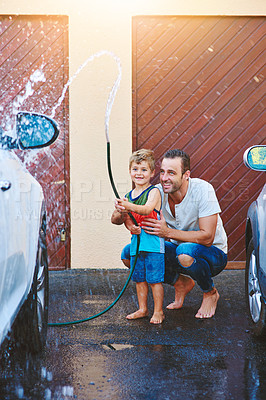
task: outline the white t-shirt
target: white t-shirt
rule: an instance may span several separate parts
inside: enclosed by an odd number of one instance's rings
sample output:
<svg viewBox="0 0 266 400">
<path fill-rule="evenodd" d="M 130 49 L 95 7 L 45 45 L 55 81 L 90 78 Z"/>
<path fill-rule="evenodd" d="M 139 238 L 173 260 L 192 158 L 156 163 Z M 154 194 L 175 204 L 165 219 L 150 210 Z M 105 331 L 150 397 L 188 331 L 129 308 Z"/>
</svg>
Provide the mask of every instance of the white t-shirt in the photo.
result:
<svg viewBox="0 0 266 400">
<path fill-rule="evenodd" d="M 175 205 L 175 218 L 172 214 L 168 202 L 168 194 L 163 193 L 161 184 L 156 185 L 160 190 L 162 197 L 162 211 L 167 224 L 170 228 L 187 231 L 199 231 L 199 218 L 209 216 L 214 214 L 218 214 L 217 226 L 213 245 L 220 249 L 225 253 L 227 253 L 227 236 L 223 226 L 223 224 L 219 214 L 221 211 L 213 186 L 209 183 L 201 179 L 195 178 L 189 178 L 188 190 L 184 198 L 181 203 Z M 178 242 L 171 240 L 174 243 L 178 244 Z"/>
</svg>

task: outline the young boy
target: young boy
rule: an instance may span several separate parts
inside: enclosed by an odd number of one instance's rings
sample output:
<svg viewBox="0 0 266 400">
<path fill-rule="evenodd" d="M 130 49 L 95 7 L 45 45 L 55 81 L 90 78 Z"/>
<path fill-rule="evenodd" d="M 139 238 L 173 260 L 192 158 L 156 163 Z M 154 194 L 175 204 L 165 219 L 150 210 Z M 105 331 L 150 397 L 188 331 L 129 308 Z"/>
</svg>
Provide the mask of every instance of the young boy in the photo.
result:
<svg viewBox="0 0 266 400">
<path fill-rule="evenodd" d="M 150 323 L 157 324 L 162 323 L 164 319 L 163 306 L 163 297 L 164 293 L 162 283 L 164 279 L 164 239 L 147 233 L 139 227 L 136 227 L 130 217 L 127 216 L 125 222 L 126 227 L 131 231 L 132 235 L 130 250 L 130 263 L 133 265 L 136 253 L 137 239 L 137 234 L 140 234 L 140 242 L 139 253 L 132 278 L 136 282 L 136 286 L 139 308 L 137 311 L 126 316 L 130 320 L 148 316 L 147 300 L 148 294 L 148 283 L 151 287 L 154 301 L 154 311 Z M 155 163 L 153 150 L 141 149 L 132 154 L 129 161 L 129 170 L 131 178 L 134 184 L 134 189 L 125 195 L 125 199 L 116 199 L 117 204 L 133 215 L 140 226 L 143 220 L 147 217 L 156 219 L 160 219 L 161 197 L 159 190 L 155 187 L 151 185 L 150 180 L 154 175 L 155 169 Z M 122 253 L 121 258 L 125 264 L 125 257 Z"/>
</svg>

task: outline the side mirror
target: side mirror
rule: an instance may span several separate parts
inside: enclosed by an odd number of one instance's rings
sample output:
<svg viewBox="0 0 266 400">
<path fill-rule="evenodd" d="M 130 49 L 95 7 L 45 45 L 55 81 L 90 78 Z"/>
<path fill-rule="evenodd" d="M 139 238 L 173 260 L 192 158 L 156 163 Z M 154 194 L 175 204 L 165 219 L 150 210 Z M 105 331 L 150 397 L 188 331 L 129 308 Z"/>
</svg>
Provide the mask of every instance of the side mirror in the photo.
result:
<svg viewBox="0 0 266 400">
<path fill-rule="evenodd" d="M 266 171 L 266 146 L 264 145 L 261 145 L 257 146 L 253 146 L 247 149 L 244 154 L 243 157 L 244 164 L 248 167 L 254 170 L 259 171 Z"/>
<path fill-rule="evenodd" d="M 19 112 L 16 117 L 16 130 L 18 147 L 24 150 L 27 149 L 33 149 L 45 147 L 51 145 L 57 138 L 59 134 L 59 130 L 56 122 L 52 119 L 44 115 L 35 113 L 25 112 Z"/>
</svg>

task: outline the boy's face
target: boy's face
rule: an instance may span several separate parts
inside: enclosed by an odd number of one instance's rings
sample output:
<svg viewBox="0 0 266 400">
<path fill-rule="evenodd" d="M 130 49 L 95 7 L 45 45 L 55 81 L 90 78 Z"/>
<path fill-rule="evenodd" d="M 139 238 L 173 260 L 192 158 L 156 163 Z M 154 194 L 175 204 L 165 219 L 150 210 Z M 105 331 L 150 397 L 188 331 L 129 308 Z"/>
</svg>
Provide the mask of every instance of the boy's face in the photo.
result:
<svg viewBox="0 0 266 400">
<path fill-rule="evenodd" d="M 142 162 L 138 164 L 135 162 L 133 162 L 130 168 L 130 175 L 133 182 L 137 185 L 143 186 L 149 183 L 151 178 L 154 176 L 154 171 L 151 171 L 150 167 L 147 161 L 142 161 Z"/>
</svg>

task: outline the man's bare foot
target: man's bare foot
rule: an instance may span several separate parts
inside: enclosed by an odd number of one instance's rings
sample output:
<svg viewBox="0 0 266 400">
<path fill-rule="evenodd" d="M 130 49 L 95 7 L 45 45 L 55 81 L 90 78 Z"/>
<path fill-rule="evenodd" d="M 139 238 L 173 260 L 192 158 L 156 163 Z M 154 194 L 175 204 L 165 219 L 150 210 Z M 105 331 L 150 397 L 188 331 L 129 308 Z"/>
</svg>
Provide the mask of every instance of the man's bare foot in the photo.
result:
<svg viewBox="0 0 266 400">
<path fill-rule="evenodd" d="M 150 318 L 150 323 L 157 324 L 158 324 L 162 323 L 165 318 L 164 313 L 162 312 L 154 312 L 154 313 L 151 319 Z"/>
<path fill-rule="evenodd" d="M 175 289 L 175 300 L 166 307 L 168 309 L 178 309 L 182 307 L 185 297 L 193 288 L 195 285 L 195 283 L 191 278 L 184 275 L 180 275 L 178 279 L 174 285 Z"/>
<path fill-rule="evenodd" d="M 148 311 L 142 310 L 138 309 L 140 310 L 137 310 L 137 311 L 126 316 L 127 319 L 132 320 L 140 318 L 144 318 L 144 317 L 148 316 Z"/>
<path fill-rule="evenodd" d="M 203 294 L 203 300 L 200 308 L 195 316 L 197 318 L 212 318 L 215 313 L 218 301 L 220 296 L 216 288 L 213 288 L 211 291 Z"/>
</svg>

